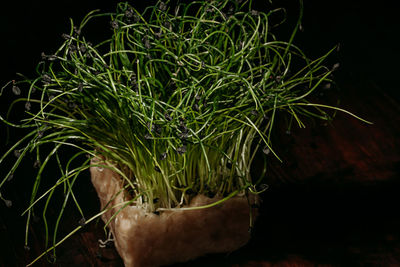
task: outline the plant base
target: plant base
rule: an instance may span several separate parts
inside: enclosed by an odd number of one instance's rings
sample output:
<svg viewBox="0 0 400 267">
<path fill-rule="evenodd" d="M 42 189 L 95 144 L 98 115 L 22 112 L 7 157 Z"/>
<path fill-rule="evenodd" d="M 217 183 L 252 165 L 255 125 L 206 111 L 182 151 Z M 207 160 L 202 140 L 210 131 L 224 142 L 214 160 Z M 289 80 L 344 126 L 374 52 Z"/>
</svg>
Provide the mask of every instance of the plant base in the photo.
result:
<svg viewBox="0 0 400 267">
<path fill-rule="evenodd" d="M 184 262 L 209 253 L 221 253 L 234 251 L 247 243 L 250 237 L 249 230 L 250 207 L 247 198 L 236 196 L 219 205 L 209 208 L 193 210 L 183 210 L 163 211 L 158 215 L 146 212 L 141 208 L 134 206 L 127 206 L 118 213 L 108 226 L 114 237 L 115 247 L 122 258 L 126 267 L 157 266 L 167 265 L 177 262 Z M 91 167 L 91 179 L 100 199 L 102 210 L 109 202 L 108 208 L 124 201 L 122 193 L 115 197 L 122 189 L 120 177 L 111 170 Z M 215 202 L 217 198 L 210 198 L 203 195 L 196 195 L 187 207 L 201 206 Z M 122 207 L 120 206 L 108 211 L 102 215 L 103 222 L 107 222 Z"/>
</svg>

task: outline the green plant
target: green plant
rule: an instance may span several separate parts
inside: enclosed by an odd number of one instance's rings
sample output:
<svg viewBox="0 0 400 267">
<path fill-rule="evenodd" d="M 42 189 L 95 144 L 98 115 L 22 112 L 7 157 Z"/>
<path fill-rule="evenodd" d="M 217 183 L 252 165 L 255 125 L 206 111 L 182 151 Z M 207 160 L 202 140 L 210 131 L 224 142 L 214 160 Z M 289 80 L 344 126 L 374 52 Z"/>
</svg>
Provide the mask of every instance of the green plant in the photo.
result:
<svg viewBox="0 0 400 267">
<path fill-rule="evenodd" d="M 163 1 L 149 7 L 141 14 L 125 2 L 119 4 L 116 13 L 110 14 L 89 13 L 78 27 L 71 22 L 70 34 L 63 34 L 64 42 L 53 55 L 45 55 L 38 67 L 39 77 L 32 79 L 24 79 L 7 85 L 18 95 L 22 84 L 27 84 L 26 96 L 13 102 L 10 111 L 17 102 L 25 102 L 26 118 L 19 123 L 13 123 L 0 116 L 1 121 L 11 126 L 31 130 L 0 158 L 0 162 L 15 151 L 19 157 L 6 176 L 0 182 L 0 188 L 14 172 L 26 154 L 36 151 L 36 163 L 39 169 L 32 192 L 30 204 L 26 212 L 28 227 L 35 205 L 44 200 L 46 209 L 56 188 L 64 187 L 65 205 L 70 199 L 85 217 L 73 192 L 73 186 L 80 173 L 92 166 L 111 168 L 121 176 L 132 199 L 125 205 L 133 204 L 141 206 L 150 212 L 161 212 L 167 209 L 179 208 L 190 202 L 191 197 L 197 194 L 220 197 L 215 205 L 237 194 L 258 193 L 262 179 L 253 180 L 250 174 L 251 165 L 258 150 L 275 155 L 271 139 L 277 113 L 285 114 L 300 127 L 305 127 L 300 116 L 309 116 L 324 120 L 332 119 L 323 108 L 348 112 L 337 108 L 309 102 L 308 97 L 324 83 L 330 82 L 331 70 L 323 65 L 325 59 L 334 49 L 317 59 L 311 61 L 293 42 L 301 17 L 288 41 L 278 41 L 272 31 L 278 25 L 272 25 L 270 17 L 282 11 L 277 8 L 266 13 L 253 10 L 251 1 L 197 1 L 178 5 L 174 11 Z M 97 44 L 89 43 L 82 34 L 87 23 L 100 18 L 110 18 L 111 38 Z M 61 174 L 52 187 L 39 194 L 43 171 L 51 158 L 55 158 Z M 77 151 L 65 162 L 60 162 L 60 153 L 64 147 L 73 147 Z M 54 237 L 53 246 L 59 244 Z"/>
</svg>

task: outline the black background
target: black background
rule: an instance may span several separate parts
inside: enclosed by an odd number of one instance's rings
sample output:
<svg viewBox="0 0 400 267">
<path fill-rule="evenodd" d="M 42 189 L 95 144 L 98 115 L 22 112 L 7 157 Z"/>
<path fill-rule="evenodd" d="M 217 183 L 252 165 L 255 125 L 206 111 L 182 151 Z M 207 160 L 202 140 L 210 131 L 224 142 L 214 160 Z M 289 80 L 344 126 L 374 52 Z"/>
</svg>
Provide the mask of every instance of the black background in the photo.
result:
<svg viewBox="0 0 400 267">
<path fill-rule="evenodd" d="M 398 28 L 399 24 L 397 10 L 393 1 L 327 1 L 305 0 L 304 18 L 303 22 L 304 32 L 299 34 L 296 41 L 312 57 L 319 56 L 337 44 L 341 43 L 341 50 L 338 56 L 343 70 L 354 80 L 367 79 L 378 83 L 383 90 L 393 91 L 397 80 L 397 68 L 400 57 L 397 44 Z M 0 27 L 2 64 L 1 85 L 13 78 L 16 72 L 31 74 L 40 58 L 40 52 L 50 53 L 62 42 L 61 34 L 69 30 L 69 17 L 78 22 L 88 12 L 94 9 L 100 9 L 104 11 L 113 11 L 117 0 L 104 2 L 98 1 L 41 1 L 2 1 L 1 6 Z M 296 18 L 298 11 L 298 1 L 287 0 L 274 2 L 274 6 L 283 6 L 288 8 L 289 18 L 293 23 Z M 109 29 L 105 27 L 93 29 L 99 35 L 106 33 Z M 256 4 L 259 9 L 265 7 L 264 1 L 257 0 Z M 140 7 L 140 3 L 134 3 L 135 7 Z"/>
<path fill-rule="evenodd" d="M 399 28 L 400 24 L 398 10 L 395 6 L 395 1 L 334 1 L 304 0 L 305 4 L 303 24 L 304 32 L 299 32 L 295 40 L 306 52 L 311 58 L 316 58 L 336 45 L 340 43 L 340 50 L 329 58 L 329 64 L 340 62 L 340 69 L 336 75 L 338 84 L 353 84 L 342 90 L 355 90 L 351 95 L 364 94 L 375 94 L 377 90 L 395 99 L 400 100 L 398 84 L 400 55 L 398 41 Z M 69 17 L 78 22 L 87 12 L 98 8 L 105 12 L 114 10 L 115 4 L 119 1 L 107 1 L 107 3 L 96 1 L 69 0 L 71 1 L 2 1 L 0 5 L 1 12 L 0 19 L 0 52 L 1 58 L 0 87 L 16 77 L 17 72 L 33 77 L 36 64 L 40 61 L 41 51 L 50 54 L 62 43 L 61 33 L 69 32 Z M 29 200 L 29 186 L 32 181 L 21 179 L 6 186 L 7 193 L 2 189 L 3 195 L 14 200 L 14 209 L 6 209 L 3 202 L 0 202 L 1 210 L 0 219 L 7 224 L 14 224 L 13 232 L 0 237 L 2 245 L 15 234 L 19 239 L 23 234 L 23 220 L 18 216 Z M 275 6 L 283 6 L 288 8 L 289 21 L 294 26 L 298 11 L 297 1 L 275 1 Z M 6 145 L 6 125 L 0 124 L 0 152 L 18 139 L 19 135 L 12 135 Z M 6 89 L 1 99 L 0 106 L 1 115 L 5 113 L 14 96 Z M 91 34 L 96 37 L 106 35 L 110 30 L 108 25 L 99 25 Z M 30 168 L 20 171 L 17 178 L 29 176 L 31 172 Z M 262 9 L 264 5 L 262 1 L 256 1 L 258 8 Z M 361 101 L 356 97 L 351 100 L 355 102 Z M 0 172 L 4 174 L 4 164 Z M 140 5 L 133 2 L 134 7 Z M 280 208 L 277 203 L 276 211 Z M 285 203 L 282 207 L 288 207 Z"/>
<path fill-rule="evenodd" d="M 304 0 L 305 4 L 303 24 L 304 32 L 299 32 L 295 42 L 306 51 L 311 58 L 316 58 L 336 45 L 340 44 L 340 51 L 329 58 L 332 62 L 339 61 L 341 68 L 337 75 L 338 81 L 344 80 L 356 83 L 371 82 L 377 85 L 380 89 L 397 97 L 397 91 L 398 63 L 400 59 L 397 40 L 399 24 L 397 10 L 393 1 L 328 1 Z M 107 1 L 107 3 L 96 1 L 41 1 L 10 1 L 1 3 L 0 29 L 1 47 L 1 61 L 0 86 L 15 78 L 17 72 L 33 77 L 35 68 L 40 59 L 41 51 L 50 54 L 62 43 L 61 34 L 70 30 L 69 17 L 77 23 L 88 12 L 94 9 L 100 9 L 105 12 L 114 10 L 115 4 L 119 1 Z M 298 5 L 297 1 L 284 0 L 286 1 L 275 1 L 275 6 L 285 6 L 288 10 L 290 24 L 294 25 L 298 12 Z M 109 31 L 108 25 L 101 25 L 92 28 L 89 34 L 93 36 L 106 36 Z M 1 97 L 1 110 L 4 111 L 10 100 L 6 92 L 6 97 Z M 264 1 L 257 0 L 256 4 L 259 9 L 265 8 Z M 136 2 L 135 7 L 141 7 Z"/>
</svg>

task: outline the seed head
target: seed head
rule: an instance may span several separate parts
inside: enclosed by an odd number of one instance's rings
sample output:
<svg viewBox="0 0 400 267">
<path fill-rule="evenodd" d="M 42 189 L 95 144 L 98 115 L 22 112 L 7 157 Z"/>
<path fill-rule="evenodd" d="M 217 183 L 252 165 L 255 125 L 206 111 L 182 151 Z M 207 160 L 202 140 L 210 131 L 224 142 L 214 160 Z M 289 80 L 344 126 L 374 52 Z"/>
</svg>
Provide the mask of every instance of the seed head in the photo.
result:
<svg viewBox="0 0 400 267">
<path fill-rule="evenodd" d="M 331 89 L 332 85 L 331 83 L 326 83 L 323 87 L 323 89 L 327 89 L 325 90 Z"/>
<path fill-rule="evenodd" d="M 13 85 L 12 90 L 12 92 L 16 95 L 20 95 L 21 93 L 21 91 L 19 87 L 15 85 Z"/>
<path fill-rule="evenodd" d="M 268 147 L 264 147 L 263 149 L 263 153 L 267 155 L 270 154 L 270 149 Z"/>
<path fill-rule="evenodd" d="M 80 219 L 78 223 L 79 223 L 80 226 L 84 226 L 86 224 L 86 220 L 84 217 Z"/>
<path fill-rule="evenodd" d="M 35 169 L 39 168 L 41 164 L 39 160 L 36 160 L 33 165 L 33 166 Z"/>
<path fill-rule="evenodd" d="M 158 124 L 154 124 L 153 123 L 152 130 L 158 134 L 161 134 L 162 130 L 162 127 Z"/>
<path fill-rule="evenodd" d="M 208 13 L 211 13 L 215 10 L 212 8 L 207 8 L 205 11 Z"/>
<path fill-rule="evenodd" d="M 118 21 L 114 20 L 110 22 L 111 28 L 116 30 L 119 29 L 119 25 Z"/>
<path fill-rule="evenodd" d="M 63 39 L 66 40 L 70 40 L 72 37 L 69 35 L 65 33 L 63 33 L 62 36 Z"/>
<path fill-rule="evenodd" d="M 129 19 L 131 19 L 132 18 L 134 13 L 132 9 L 130 8 L 126 10 L 125 13 L 125 17 Z"/>
<path fill-rule="evenodd" d="M 154 35 L 156 38 L 156 39 L 160 39 L 162 36 L 162 31 L 160 30 L 159 32 L 155 32 Z"/>
<path fill-rule="evenodd" d="M 150 49 L 151 47 L 151 46 L 150 42 L 147 36 L 146 36 L 142 39 L 142 43 L 143 42 L 146 49 Z"/>
<path fill-rule="evenodd" d="M 69 109 L 73 110 L 77 108 L 79 106 L 74 102 L 76 101 L 71 100 L 69 101 L 68 101 L 67 105 Z"/>
<path fill-rule="evenodd" d="M 83 83 L 79 83 L 77 87 L 79 92 L 82 92 L 83 90 Z"/>
<path fill-rule="evenodd" d="M 160 10 L 162 11 L 166 11 L 167 7 L 167 6 L 164 2 L 160 2 L 159 7 Z"/>
<path fill-rule="evenodd" d="M 176 151 L 177 151 L 177 153 L 182 155 L 183 154 L 187 151 L 187 149 L 186 145 L 182 145 L 184 146 L 178 147 Z"/>
<path fill-rule="evenodd" d="M 40 131 L 37 132 L 37 138 L 39 138 L 39 139 L 43 137 L 44 133 L 41 129 Z"/>
<path fill-rule="evenodd" d="M 165 21 L 164 23 L 164 27 L 169 29 L 169 27 L 170 29 L 172 25 L 171 24 L 169 21 Z"/>
<path fill-rule="evenodd" d="M 335 63 L 337 64 L 334 64 L 331 71 L 333 72 L 337 70 L 340 66 L 340 63 Z"/>
<path fill-rule="evenodd" d="M 129 79 L 130 82 L 132 83 L 136 83 L 137 79 L 137 77 L 135 73 L 132 73 L 132 74 Z"/>
<path fill-rule="evenodd" d="M 168 153 L 165 152 L 161 153 L 159 159 L 161 160 L 165 160 L 167 156 L 167 154 Z"/>
<path fill-rule="evenodd" d="M 47 85 L 51 83 L 52 82 L 52 78 L 47 74 L 43 74 L 45 75 L 42 75 L 42 83 L 45 85 Z"/>
<path fill-rule="evenodd" d="M 74 33 L 79 36 L 81 32 L 81 29 L 76 27 L 75 25 L 74 28 Z"/>
<path fill-rule="evenodd" d="M 96 76 L 101 74 L 102 72 L 96 69 L 96 70 L 93 71 L 93 74 Z"/>
<path fill-rule="evenodd" d="M 208 104 L 207 105 L 207 101 L 205 97 L 203 100 L 203 107 L 206 108 Z"/>
<path fill-rule="evenodd" d="M 183 133 L 179 133 L 178 135 L 181 140 L 186 141 L 188 138 L 188 133 L 186 132 L 181 132 Z"/>
<path fill-rule="evenodd" d="M 137 23 L 141 20 L 140 19 L 139 15 L 135 14 L 134 14 L 133 18 L 135 23 Z"/>
<path fill-rule="evenodd" d="M 87 49 L 85 45 L 83 44 L 81 44 L 79 48 L 80 52 L 84 54 L 87 52 Z"/>
<path fill-rule="evenodd" d="M 188 133 L 188 127 L 182 122 L 181 122 L 179 127 L 178 125 L 178 129 L 183 133 Z"/>
<path fill-rule="evenodd" d="M 70 44 L 69 47 L 69 55 L 71 55 L 77 51 L 77 49 L 76 45 L 72 44 Z"/>
<path fill-rule="evenodd" d="M 19 157 L 21 156 L 21 150 L 14 150 L 14 156 L 18 158 Z"/>
<path fill-rule="evenodd" d="M 9 200 L 4 199 L 5 204 L 7 208 L 10 208 L 12 206 L 12 202 L 13 201 Z"/>
<path fill-rule="evenodd" d="M 7 181 L 11 181 L 14 177 L 14 174 L 12 173 L 11 172 L 7 179 Z"/>
<path fill-rule="evenodd" d="M 258 16 L 259 14 L 259 12 L 255 10 L 251 10 L 251 15 L 254 16 Z"/>
<path fill-rule="evenodd" d="M 167 121 L 172 121 L 172 118 L 167 112 L 164 116 Z"/>
<path fill-rule="evenodd" d="M 28 100 L 25 104 L 25 109 L 28 111 L 32 110 L 31 109 L 31 104 Z"/>
<path fill-rule="evenodd" d="M 41 54 L 42 60 L 46 60 L 51 62 L 57 60 L 57 56 L 53 55 L 46 55 L 43 51 Z"/>
<path fill-rule="evenodd" d="M 229 7 L 227 14 L 230 15 L 232 15 L 234 11 L 234 9 L 232 5 L 231 7 Z"/>
<path fill-rule="evenodd" d="M 133 90 L 133 91 L 138 92 L 139 88 L 137 83 L 136 82 L 131 85 Z"/>
</svg>

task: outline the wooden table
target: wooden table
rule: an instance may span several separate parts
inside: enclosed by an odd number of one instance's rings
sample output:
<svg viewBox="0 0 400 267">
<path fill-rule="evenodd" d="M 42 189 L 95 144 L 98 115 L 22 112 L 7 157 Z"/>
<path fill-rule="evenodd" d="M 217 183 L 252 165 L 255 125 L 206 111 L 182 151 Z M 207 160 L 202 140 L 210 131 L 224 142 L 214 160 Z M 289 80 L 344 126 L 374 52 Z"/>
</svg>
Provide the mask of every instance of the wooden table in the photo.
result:
<svg viewBox="0 0 400 267">
<path fill-rule="evenodd" d="M 388 95 L 371 84 L 352 88 L 353 84 L 343 84 L 342 89 L 342 106 L 347 108 L 374 123 L 369 125 L 340 113 L 331 124 L 310 123 L 306 129 L 293 129 L 290 135 L 284 134 L 276 137 L 277 151 L 282 159 L 283 164 L 271 156 L 268 165 L 269 176 L 266 181 L 270 187 L 263 195 L 263 202 L 260 215 L 253 233 L 253 237 L 247 246 L 229 255 L 213 255 L 201 258 L 192 262 L 174 266 L 302 266 L 321 265 L 325 266 L 400 265 L 400 215 L 398 205 L 400 198 L 400 104 L 395 96 Z M 13 194 L 8 194 L 14 202 L 13 210 L 0 205 L 0 266 L 23 266 L 43 251 L 43 229 L 40 223 L 33 223 L 29 230 L 31 235 L 30 250 L 24 251 L 23 240 L 24 219 L 19 214 L 25 206 L 28 192 L 16 191 L 16 187 L 21 185 L 21 181 L 11 181 L 9 187 L 15 190 Z M 55 265 L 50 264 L 45 258 L 34 266 L 123 266 L 122 262 L 113 247 L 99 248 L 97 239 L 104 239 L 103 224 L 99 223 L 86 226 L 57 249 L 57 261 Z M 96 213 L 99 204 L 87 177 L 82 179 L 79 191 L 84 192 L 86 203 L 83 208 L 90 214 Z M 80 218 L 76 212 L 71 209 L 67 209 L 61 229 L 77 226 Z M 358 94 L 363 89 L 368 88 L 368 94 Z M 257 175 L 256 167 L 253 175 Z"/>
</svg>

